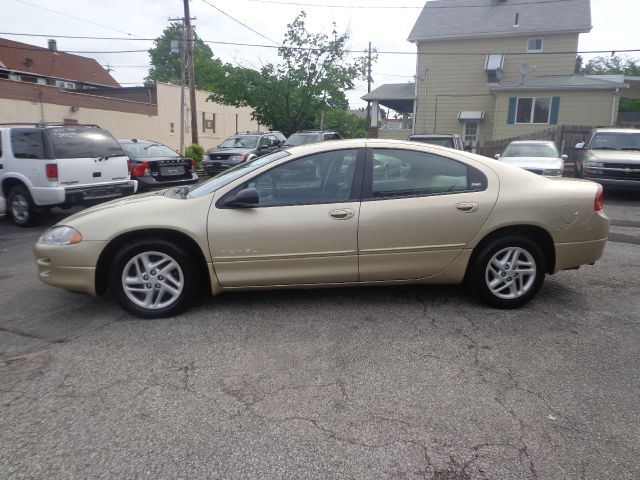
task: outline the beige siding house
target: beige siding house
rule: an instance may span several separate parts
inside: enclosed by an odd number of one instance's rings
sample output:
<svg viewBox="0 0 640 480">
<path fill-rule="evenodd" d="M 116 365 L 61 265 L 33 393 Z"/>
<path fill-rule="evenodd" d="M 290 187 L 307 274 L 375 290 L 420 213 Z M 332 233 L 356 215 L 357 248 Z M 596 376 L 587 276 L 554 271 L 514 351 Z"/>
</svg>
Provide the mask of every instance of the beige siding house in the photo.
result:
<svg viewBox="0 0 640 480">
<path fill-rule="evenodd" d="M 621 75 L 589 76 L 574 75 L 579 34 L 589 32 L 591 28 L 590 0 L 564 0 L 560 2 L 540 0 L 435 0 L 426 3 L 408 38 L 417 48 L 416 83 L 408 84 L 384 85 L 362 98 L 374 103 L 373 112 L 379 104 L 392 107 L 388 101 L 403 92 L 414 90 L 413 133 L 456 133 L 462 136 L 466 145 L 473 147 L 489 141 L 535 132 L 560 124 L 608 126 L 616 123 L 620 96 L 639 97 L 640 79 Z M 386 132 L 380 131 L 380 136 L 387 136 Z"/>
</svg>

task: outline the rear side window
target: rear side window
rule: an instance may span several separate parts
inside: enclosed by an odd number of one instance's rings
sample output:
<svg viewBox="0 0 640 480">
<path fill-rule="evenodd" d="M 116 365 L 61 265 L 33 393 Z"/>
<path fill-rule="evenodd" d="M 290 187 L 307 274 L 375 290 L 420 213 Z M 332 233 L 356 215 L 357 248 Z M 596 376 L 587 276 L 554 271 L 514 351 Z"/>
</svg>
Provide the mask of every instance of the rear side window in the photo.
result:
<svg viewBox="0 0 640 480">
<path fill-rule="evenodd" d="M 16 158 L 33 159 L 42 159 L 46 158 L 44 148 L 41 130 L 29 129 L 11 129 L 11 142 L 13 153 Z"/>
<path fill-rule="evenodd" d="M 48 129 L 47 132 L 54 152 L 55 158 L 92 158 L 116 156 L 124 156 L 123 149 L 110 133 L 100 129 L 87 127 L 71 127 L 67 126 Z"/>
<path fill-rule="evenodd" d="M 484 190 L 487 184 L 486 177 L 479 171 L 461 162 L 446 157 L 418 151 L 385 149 L 372 149 L 373 173 L 371 193 L 370 197 L 374 199 L 385 198 L 410 197 Z"/>
</svg>

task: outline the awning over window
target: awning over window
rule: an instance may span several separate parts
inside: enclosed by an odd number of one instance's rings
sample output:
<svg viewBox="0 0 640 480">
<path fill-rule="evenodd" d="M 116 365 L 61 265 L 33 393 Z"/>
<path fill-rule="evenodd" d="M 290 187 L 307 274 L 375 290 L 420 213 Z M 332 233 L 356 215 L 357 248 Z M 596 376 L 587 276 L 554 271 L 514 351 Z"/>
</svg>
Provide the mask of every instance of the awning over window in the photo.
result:
<svg viewBox="0 0 640 480">
<path fill-rule="evenodd" d="M 482 121 L 485 117 L 485 112 L 481 111 L 465 111 L 461 112 L 458 112 L 458 120 L 461 121 Z"/>
</svg>

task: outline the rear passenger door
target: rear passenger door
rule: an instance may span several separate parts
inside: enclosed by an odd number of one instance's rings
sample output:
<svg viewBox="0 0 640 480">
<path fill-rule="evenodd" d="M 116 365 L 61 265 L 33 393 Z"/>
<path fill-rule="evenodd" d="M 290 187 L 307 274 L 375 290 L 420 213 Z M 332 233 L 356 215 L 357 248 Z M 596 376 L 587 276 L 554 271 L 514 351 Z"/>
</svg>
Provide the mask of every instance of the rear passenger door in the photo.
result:
<svg viewBox="0 0 640 480">
<path fill-rule="evenodd" d="M 439 273 L 451 263 L 474 237 L 488 217 L 496 202 L 498 190 L 497 177 L 487 170 L 487 176 L 479 169 L 457 159 L 416 150 L 395 148 L 367 148 L 362 201 L 360 211 L 358 236 L 359 254 L 359 281 L 401 280 L 425 278 Z M 401 165 L 386 177 L 374 175 L 374 164 Z"/>
</svg>

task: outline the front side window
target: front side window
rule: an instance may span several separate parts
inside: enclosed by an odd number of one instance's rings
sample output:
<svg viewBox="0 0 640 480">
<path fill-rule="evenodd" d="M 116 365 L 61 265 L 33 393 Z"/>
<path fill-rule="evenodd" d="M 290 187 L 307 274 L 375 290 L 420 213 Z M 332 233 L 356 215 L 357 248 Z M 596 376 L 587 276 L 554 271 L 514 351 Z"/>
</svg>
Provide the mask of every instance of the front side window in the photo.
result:
<svg viewBox="0 0 640 480">
<path fill-rule="evenodd" d="M 445 157 L 425 152 L 406 150 L 382 149 L 373 149 L 373 176 L 370 196 L 372 199 L 406 197 L 410 197 L 480 190 L 486 188 L 486 177 L 479 171 L 461 162 Z M 383 175 L 376 172 L 378 171 L 387 172 Z"/>
<path fill-rule="evenodd" d="M 14 156 L 17 158 L 32 159 L 44 159 L 45 155 L 42 134 L 42 130 L 26 129 L 13 129 L 11 132 L 11 144 Z"/>
<path fill-rule="evenodd" d="M 546 124 L 550 122 L 551 101 L 551 97 L 539 97 L 535 98 L 531 97 L 521 97 L 517 99 L 516 116 L 516 123 L 523 123 Z"/>
<path fill-rule="evenodd" d="M 230 195 L 234 195 L 239 191 L 246 188 L 254 188 L 258 191 L 260 207 L 267 207 L 283 205 L 294 205 L 336 203 L 349 201 L 356 168 L 358 149 L 353 149 L 325 152 L 297 159 L 274 168 L 250 180 L 234 190 Z"/>
</svg>

